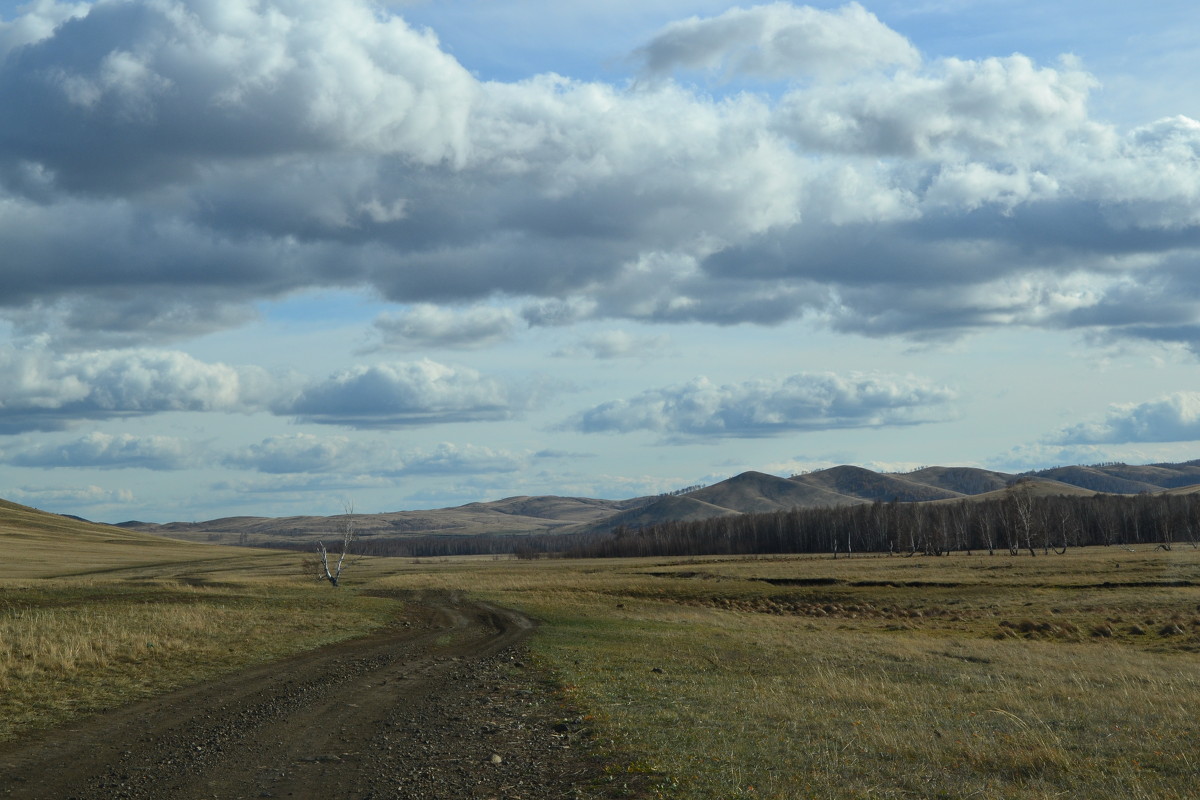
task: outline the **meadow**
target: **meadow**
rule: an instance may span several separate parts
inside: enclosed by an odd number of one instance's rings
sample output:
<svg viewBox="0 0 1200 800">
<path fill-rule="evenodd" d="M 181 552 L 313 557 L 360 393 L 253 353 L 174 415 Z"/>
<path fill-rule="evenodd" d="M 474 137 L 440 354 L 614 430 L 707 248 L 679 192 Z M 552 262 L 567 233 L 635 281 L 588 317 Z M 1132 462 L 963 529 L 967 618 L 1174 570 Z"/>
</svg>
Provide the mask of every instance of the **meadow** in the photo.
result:
<svg viewBox="0 0 1200 800">
<path fill-rule="evenodd" d="M 35 549 L 41 577 L 5 577 L 0 587 L 0 737 L 14 734 L 378 627 L 393 610 L 368 592 L 380 589 L 461 591 L 526 611 L 541 621 L 532 657 L 558 680 L 564 716 L 582 713 L 599 747 L 609 754 L 611 781 L 635 775 L 663 798 L 748 798 L 1183 798 L 1195 796 L 1200 704 L 1200 551 L 1094 548 L 1047 556 L 793 557 L 521 561 L 491 558 L 362 560 L 346 572 L 342 589 L 300 580 L 296 556 L 177 543 L 157 544 L 122 566 L 111 559 L 89 572 L 87 552 L 72 552 L 70 535 Z M 14 529 L 0 528 L 7 546 Z"/>
</svg>

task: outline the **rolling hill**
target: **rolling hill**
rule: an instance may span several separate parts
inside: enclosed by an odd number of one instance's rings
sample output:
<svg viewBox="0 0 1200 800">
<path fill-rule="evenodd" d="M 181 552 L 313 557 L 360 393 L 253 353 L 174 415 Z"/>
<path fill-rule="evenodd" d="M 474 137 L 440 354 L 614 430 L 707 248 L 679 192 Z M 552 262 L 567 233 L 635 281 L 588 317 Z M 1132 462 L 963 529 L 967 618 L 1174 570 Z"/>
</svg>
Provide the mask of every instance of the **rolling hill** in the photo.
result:
<svg viewBox="0 0 1200 800">
<path fill-rule="evenodd" d="M 695 520 L 735 514 L 877 502 L 951 502 L 964 498 L 987 499 L 998 497 L 1013 479 L 1027 477 L 1038 494 L 1130 493 L 1171 491 L 1185 492 L 1200 483 L 1200 460 L 1177 464 L 1068 466 L 1017 475 L 977 468 L 931 466 L 905 473 L 878 473 L 861 467 L 845 465 L 785 478 L 760 472 L 745 472 L 709 486 L 679 494 L 613 500 L 550 496 L 518 496 L 450 508 L 356 515 L 355 525 L 363 539 L 420 536 L 518 535 L 604 531 L 622 525 L 637 527 L 674 520 Z M 122 523 L 125 529 L 196 542 L 253 545 L 316 541 L 339 529 L 337 518 L 301 516 L 280 518 L 234 517 L 194 523 Z"/>
<path fill-rule="evenodd" d="M 245 558 L 246 550 L 222 550 L 113 526 L 97 524 L 0 500 L 0 545 L 4 550 L 6 568 L 10 577 L 23 578 L 63 577 L 95 574 L 117 569 L 171 563 L 211 561 L 223 558 Z"/>
<path fill-rule="evenodd" d="M 752 470 L 708 487 L 691 492 L 685 496 L 740 513 L 785 510 L 796 507 L 824 506 L 861 503 L 863 499 L 818 485 L 801 483 Z"/>
<path fill-rule="evenodd" d="M 353 515 L 357 537 L 364 540 L 418 535 L 523 535 L 558 532 L 568 528 L 588 525 L 638 507 L 654 498 L 642 498 L 620 501 L 550 496 L 516 496 L 492 502 L 478 502 L 452 508 Z M 338 535 L 342 525 L 337 517 L 301 516 L 275 518 L 243 516 L 223 518 L 200 522 L 158 524 L 142 522 L 122 522 L 119 527 L 194 542 L 252 545 L 274 544 L 283 541 L 307 542 Z"/>
<path fill-rule="evenodd" d="M 855 466 L 840 466 L 796 476 L 789 480 L 864 501 L 883 501 L 916 502 L 948 499 L 965 496 L 962 492 L 954 491 L 910 480 L 908 476 L 883 474 Z"/>
<path fill-rule="evenodd" d="M 964 467 L 934 467 L 923 468 L 898 476 L 910 481 L 966 495 L 973 495 L 1004 489 L 1016 476 L 1012 474 L 991 471 L 983 469 Z"/>
</svg>

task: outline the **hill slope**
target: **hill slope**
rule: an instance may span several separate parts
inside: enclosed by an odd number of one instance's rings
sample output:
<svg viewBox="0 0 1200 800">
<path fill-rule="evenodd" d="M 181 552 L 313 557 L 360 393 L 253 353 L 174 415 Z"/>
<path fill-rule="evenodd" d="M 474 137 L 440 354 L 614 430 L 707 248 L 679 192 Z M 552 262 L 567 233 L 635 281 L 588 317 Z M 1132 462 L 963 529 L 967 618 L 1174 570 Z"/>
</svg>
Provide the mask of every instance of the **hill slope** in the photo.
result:
<svg viewBox="0 0 1200 800">
<path fill-rule="evenodd" d="M 39 578 L 89 574 L 136 566 L 228 558 L 245 558 L 246 550 L 225 550 L 197 545 L 50 513 L 0 499 L 0 545 L 5 555 L 5 571 L 8 576 L 16 578 Z"/>
<path fill-rule="evenodd" d="M 935 467 L 924 468 L 898 476 L 906 480 L 966 495 L 975 495 L 1003 489 L 1017 476 L 1011 474 L 976 468 L 964 467 Z"/>
<path fill-rule="evenodd" d="M 793 477 L 789 480 L 864 501 L 884 501 L 915 502 L 947 499 L 964 496 L 962 493 L 908 480 L 906 476 L 877 473 L 857 466 L 840 466 Z"/>
<path fill-rule="evenodd" d="M 355 524 L 362 539 L 431 535 L 517 535 L 603 531 L 621 525 L 636 527 L 673 520 L 695 520 L 725 515 L 876 502 L 946 502 L 967 498 L 996 498 L 1017 475 L 970 467 L 927 467 L 905 474 L 878 473 L 860 467 L 844 465 L 788 478 L 751 471 L 685 494 L 615 500 L 550 496 L 519 496 L 451 508 L 356 515 Z M 1200 461 L 1173 464 L 1133 465 L 1117 464 L 1063 467 L 1020 475 L 1036 480 L 1038 493 L 1054 494 L 1127 493 L 1189 490 L 1189 486 L 1200 484 Z M 233 517 L 197 523 L 125 523 L 128 529 L 192 541 L 233 544 L 304 543 L 326 537 L 340 528 L 338 518 L 301 516 L 281 518 Z"/>
<path fill-rule="evenodd" d="M 451 535 L 508 534 L 523 535 L 553 532 L 602 520 L 643 504 L 643 499 L 620 501 L 550 496 L 535 497 L 517 496 L 491 502 L 476 502 L 453 508 L 354 515 L 354 526 L 359 539 L 389 538 L 410 535 Z M 158 524 L 139 522 L 121 523 L 124 528 L 195 542 L 257 545 L 282 541 L 313 542 L 336 534 L 342 528 L 339 517 L 296 516 L 279 518 L 251 517 L 229 517 L 194 523 L 175 523 Z"/>
<path fill-rule="evenodd" d="M 764 473 L 751 471 L 699 490 L 691 492 L 685 496 L 740 513 L 786 510 L 791 508 L 862 503 L 863 499 L 846 495 L 822 486 L 797 482 Z"/>
</svg>

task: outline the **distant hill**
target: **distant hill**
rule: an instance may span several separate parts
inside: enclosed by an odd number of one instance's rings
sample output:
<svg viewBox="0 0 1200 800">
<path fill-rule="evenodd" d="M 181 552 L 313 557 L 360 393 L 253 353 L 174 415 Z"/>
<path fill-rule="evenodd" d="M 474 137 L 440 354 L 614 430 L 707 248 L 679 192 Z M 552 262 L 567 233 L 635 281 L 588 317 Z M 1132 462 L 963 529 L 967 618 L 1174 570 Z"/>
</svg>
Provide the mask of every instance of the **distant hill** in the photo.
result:
<svg viewBox="0 0 1200 800">
<path fill-rule="evenodd" d="M 864 499 L 816 485 L 801 483 L 764 473 L 750 471 L 708 487 L 691 492 L 684 496 L 741 513 L 785 510 L 791 508 L 862 503 Z"/>
<path fill-rule="evenodd" d="M 354 526 L 360 539 L 390 538 L 415 535 L 453 535 L 506 534 L 523 535 L 556 532 L 597 522 L 648 502 L 651 498 L 638 498 L 621 501 L 549 496 L 534 497 L 518 496 L 487 503 L 478 502 L 452 508 L 354 515 Z M 121 527 L 188 541 L 254 545 L 274 544 L 285 541 L 312 542 L 338 534 L 342 523 L 338 517 L 302 516 L 275 518 L 243 516 L 223 518 L 193 523 L 121 523 Z"/>
<path fill-rule="evenodd" d="M 1200 484 L 1200 462 L 1193 461 L 1177 464 L 1131 465 L 1120 463 L 1085 466 L 1069 466 L 1026 473 L 1031 476 L 1049 478 L 1107 493 L 1135 493 Z"/>
<path fill-rule="evenodd" d="M 1093 496 L 1100 493 L 1092 490 L 1050 479 L 1033 477 L 1025 479 L 1023 484 L 1036 497 L 1052 496 Z M 983 501 L 1003 499 L 1009 488 L 1005 487 L 987 492 L 958 498 L 970 501 Z"/>
<path fill-rule="evenodd" d="M 1176 464 L 1067 466 L 1016 475 L 977 468 L 929 466 L 907 473 L 879 473 L 856 466 L 844 465 L 786 478 L 752 470 L 687 493 L 616 500 L 551 496 L 517 496 L 489 502 L 478 502 L 452 508 L 356 515 L 355 525 L 363 539 L 429 536 L 517 535 L 606 531 L 620 525 L 639 527 L 674 520 L 697 520 L 728 515 L 879 502 L 942 502 L 1000 497 L 1008 484 L 1019 477 L 1028 478 L 1038 494 L 1088 495 L 1093 493 L 1188 492 L 1200 483 L 1200 460 Z M 195 523 L 122 523 L 122 528 L 192 541 L 255 545 L 314 541 L 339 530 L 338 518 L 301 516 L 280 518 L 234 517 Z"/>
<path fill-rule="evenodd" d="M 883 501 L 914 502 L 938 500 L 962 497 L 963 493 L 913 481 L 904 476 L 877 473 L 857 466 L 840 466 L 792 477 L 791 481 L 804 484 L 852 498 L 856 498 L 858 502 L 869 501 Z"/>
<path fill-rule="evenodd" d="M 622 526 L 633 528 L 639 528 L 671 521 L 694 521 L 742 513 L 732 509 L 712 504 L 691 496 L 672 496 L 668 495 L 655 499 L 651 502 L 600 520 L 588 525 L 569 530 L 573 533 L 604 532 Z"/>
<path fill-rule="evenodd" d="M 1136 494 L 1142 492 L 1152 492 L 1167 488 L 1141 480 L 1133 480 L 1093 467 L 1069 466 L 1029 473 L 1031 477 L 1054 480 L 1099 492 L 1122 494 Z"/>
<path fill-rule="evenodd" d="M 1017 476 L 1011 474 L 970 467 L 935 467 L 926 467 L 898 476 L 906 480 L 966 495 L 975 495 L 1003 489 Z"/>
<path fill-rule="evenodd" d="M 74 517 L 55 514 L 0 499 L 0 548 L 3 548 L 6 574 L 18 578 L 34 578 L 75 576 L 145 565 L 213 560 L 233 557 L 244 558 L 247 551 L 230 548 L 227 552 L 111 526 L 93 523 Z"/>
</svg>

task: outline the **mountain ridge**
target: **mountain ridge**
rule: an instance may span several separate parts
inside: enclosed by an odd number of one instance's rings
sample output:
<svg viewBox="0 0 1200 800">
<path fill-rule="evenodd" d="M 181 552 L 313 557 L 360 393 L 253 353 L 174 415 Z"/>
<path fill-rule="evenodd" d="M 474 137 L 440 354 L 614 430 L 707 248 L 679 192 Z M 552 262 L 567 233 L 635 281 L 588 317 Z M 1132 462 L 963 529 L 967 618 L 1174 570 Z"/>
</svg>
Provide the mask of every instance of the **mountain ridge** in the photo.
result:
<svg viewBox="0 0 1200 800">
<path fill-rule="evenodd" d="M 1121 463 L 1068 466 L 1021 473 L 1005 473 L 980 468 L 927 466 L 905 473 L 884 473 L 848 464 L 785 477 L 750 470 L 711 485 L 679 493 L 614 500 L 580 497 L 518 495 L 488 502 L 476 502 L 450 508 L 355 515 L 355 525 L 361 539 L 390 539 L 421 536 L 528 535 L 547 533 L 584 533 L 730 515 L 877 502 L 950 502 L 999 496 L 1007 485 L 1018 479 L 1028 479 L 1041 494 L 1184 492 L 1200 484 L 1200 460 L 1173 464 L 1129 465 Z M 338 529 L 338 517 L 296 516 L 278 518 L 241 516 L 191 523 L 172 522 L 163 524 L 129 521 L 117 527 L 191 541 L 257 545 L 315 541 Z"/>
</svg>

